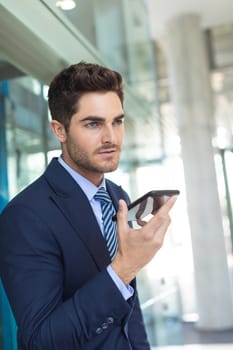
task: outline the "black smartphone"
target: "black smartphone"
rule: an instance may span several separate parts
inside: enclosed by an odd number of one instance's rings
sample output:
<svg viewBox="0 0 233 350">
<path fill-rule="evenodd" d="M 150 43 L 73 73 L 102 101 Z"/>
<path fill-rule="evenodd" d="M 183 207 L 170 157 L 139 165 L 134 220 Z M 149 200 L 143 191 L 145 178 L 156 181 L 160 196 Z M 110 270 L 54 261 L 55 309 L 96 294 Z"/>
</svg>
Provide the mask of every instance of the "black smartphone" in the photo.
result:
<svg viewBox="0 0 233 350">
<path fill-rule="evenodd" d="M 128 221 L 139 221 L 146 217 L 147 215 L 151 214 L 155 214 L 159 209 L 171 196 L 177 195 L 181 192 L 178 190 L 154 190 L 147 193 L 133 202 L 128 206 Z M 113 218 L 114 221 L 116 221 L 116 214 Z"/>
</svg>

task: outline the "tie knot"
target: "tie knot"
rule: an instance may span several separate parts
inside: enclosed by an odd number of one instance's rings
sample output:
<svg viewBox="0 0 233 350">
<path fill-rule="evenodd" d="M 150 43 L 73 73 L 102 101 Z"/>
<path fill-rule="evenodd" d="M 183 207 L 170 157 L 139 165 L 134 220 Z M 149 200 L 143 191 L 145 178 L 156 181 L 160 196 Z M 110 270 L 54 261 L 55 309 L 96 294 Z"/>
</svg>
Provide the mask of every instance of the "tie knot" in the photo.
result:
<svg viewBox="0 0 233 350">
<path fill-rule="evenodd" d="M 101 189 L 100 187 L 94 196 L 94 198 L 100 201 L 100 202 L 111 203 L 111 200 L 109 196 L 104 187 L 101 187 Z"/>
</svg>

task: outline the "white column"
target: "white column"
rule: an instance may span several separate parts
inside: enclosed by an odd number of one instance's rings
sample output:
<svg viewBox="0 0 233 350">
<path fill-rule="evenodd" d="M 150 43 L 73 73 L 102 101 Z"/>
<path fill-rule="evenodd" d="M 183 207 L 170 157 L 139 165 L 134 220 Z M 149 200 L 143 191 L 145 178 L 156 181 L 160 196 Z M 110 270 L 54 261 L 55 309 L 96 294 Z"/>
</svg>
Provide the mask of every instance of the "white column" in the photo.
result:
<svg viewBox="0 0 233 350">
<path fill-rule="evenodd" d="M 174 105 L 179 126 L 185 175 L 188 211 L 192 238 L 193 254 L 194 259 L 197 311 L 199 318 L 197 325 L 200 329 L 219 330 L 233 327 L 233 291 L 227 261 L 220 206 L 219 202 L 212 144 L 213 102 L 210 83 L 210 76 L 203 33 L 201 29 L 199 16 L 192 14 L 173 17 L 167 24 L 167 51 L 172 100 Z"/>
</svg>

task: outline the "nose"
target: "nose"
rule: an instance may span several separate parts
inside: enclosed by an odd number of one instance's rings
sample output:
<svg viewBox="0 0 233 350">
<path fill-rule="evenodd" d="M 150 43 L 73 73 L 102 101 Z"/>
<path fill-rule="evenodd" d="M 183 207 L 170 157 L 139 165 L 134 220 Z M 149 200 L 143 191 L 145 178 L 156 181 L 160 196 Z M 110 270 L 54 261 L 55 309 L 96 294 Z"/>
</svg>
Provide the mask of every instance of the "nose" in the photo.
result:
<svg viewBox="0 0 233 350">
<path fill-rule="evenodd" d="M 102 141 L 104 143 L 114 143 L 115 137 L 115 135 L 114 130 L 112 125 L 105 125 L 104 130 L 103 128 Z"/>
</svg>

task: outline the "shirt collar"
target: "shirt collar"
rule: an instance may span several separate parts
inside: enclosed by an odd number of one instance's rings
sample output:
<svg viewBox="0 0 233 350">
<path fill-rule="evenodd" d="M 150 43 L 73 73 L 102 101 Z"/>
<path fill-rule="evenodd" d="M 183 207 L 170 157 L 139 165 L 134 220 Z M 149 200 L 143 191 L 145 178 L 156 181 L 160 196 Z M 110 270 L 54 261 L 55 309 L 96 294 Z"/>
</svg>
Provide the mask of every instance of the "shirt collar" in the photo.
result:
<svg viewBox="0 0 233 350">
<path fill-rule="evenodd" d="M 96 193 L 100 187 L 104 187 L 106 190 L 106 182 L 104 177 L 103 180 L 99 186 L 98 187 L 91 182 L 69 166 L 62 158 L 61 155 L 58 159 L 58 161 L 66 170 L 72 177 L 81 188 L 86 195 L 89 201 L 91 201 Z"/>
</svg>

